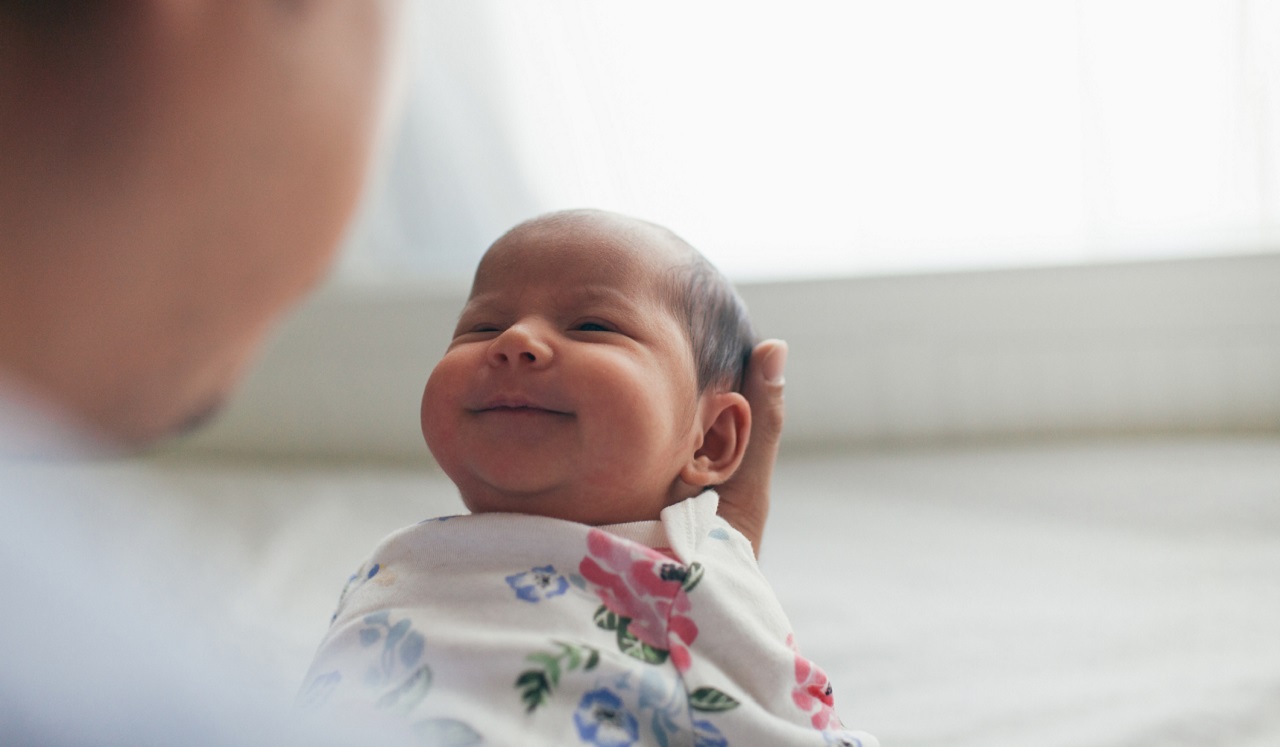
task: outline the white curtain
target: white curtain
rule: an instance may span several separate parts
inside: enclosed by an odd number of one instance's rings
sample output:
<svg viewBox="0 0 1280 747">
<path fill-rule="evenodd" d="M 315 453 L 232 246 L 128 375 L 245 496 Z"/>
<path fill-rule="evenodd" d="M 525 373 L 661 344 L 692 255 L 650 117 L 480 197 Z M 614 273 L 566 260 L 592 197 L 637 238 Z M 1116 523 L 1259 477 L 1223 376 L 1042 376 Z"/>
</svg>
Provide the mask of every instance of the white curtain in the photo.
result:
<svg viewBox="0 0 1280 747">
<path fill-rule="evenodd" d="M 595 205 L 668 224 L 737 279 L 837 275 L 1267 251 L 1280 239 L 1280 7 L 1270 0 L 1003 0 L 864 2 L 600 2 L 596 0 L 469 0 L 416 4 L 409 36 L 410 72 L 399 135 L 350 241 L 341 272 L 349 280 L 393 276 L 466 277 L 486 245 L 517 221 L 551 209 Z"/>
</svg>

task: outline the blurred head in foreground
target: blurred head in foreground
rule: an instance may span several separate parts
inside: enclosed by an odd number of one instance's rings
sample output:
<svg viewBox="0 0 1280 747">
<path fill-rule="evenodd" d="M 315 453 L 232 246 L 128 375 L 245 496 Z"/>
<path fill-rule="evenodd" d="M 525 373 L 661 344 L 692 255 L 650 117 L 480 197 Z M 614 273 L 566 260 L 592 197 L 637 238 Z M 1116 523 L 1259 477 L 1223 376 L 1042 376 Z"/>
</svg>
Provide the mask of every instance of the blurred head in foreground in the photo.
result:
<svg viewBox="0 0 1280 747">
<path fill-rule="evenodd" d="M 344 231 L 364 182 L 385 95 L 395 1 L 287 0 L 146 1 L 0 0 L 0 175 L 0 396 L 52 417 L 57 415 L 110 444 L 144 444 L 201 420 L 225 398 L 279 315 L 321 278 Z"/>
</svg>

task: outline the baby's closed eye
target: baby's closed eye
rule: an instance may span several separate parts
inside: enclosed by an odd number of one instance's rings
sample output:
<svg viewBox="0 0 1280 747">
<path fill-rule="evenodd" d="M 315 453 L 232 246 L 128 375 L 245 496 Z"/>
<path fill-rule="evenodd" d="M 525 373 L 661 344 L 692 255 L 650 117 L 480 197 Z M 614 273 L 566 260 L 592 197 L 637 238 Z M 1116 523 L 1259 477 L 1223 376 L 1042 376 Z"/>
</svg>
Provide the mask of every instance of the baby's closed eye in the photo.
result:
<svg viewBox="0 0 1280 747">
<path fill-rule="evenodd" d="M 474 326 L 461 327 L 455 332 L 453 337 L 454 341 L 460 341 L 476 339 L 483 339 L 497 335 L 502 332 L 502 328 L 495 325 L 472 325 Z"/>
</svg>

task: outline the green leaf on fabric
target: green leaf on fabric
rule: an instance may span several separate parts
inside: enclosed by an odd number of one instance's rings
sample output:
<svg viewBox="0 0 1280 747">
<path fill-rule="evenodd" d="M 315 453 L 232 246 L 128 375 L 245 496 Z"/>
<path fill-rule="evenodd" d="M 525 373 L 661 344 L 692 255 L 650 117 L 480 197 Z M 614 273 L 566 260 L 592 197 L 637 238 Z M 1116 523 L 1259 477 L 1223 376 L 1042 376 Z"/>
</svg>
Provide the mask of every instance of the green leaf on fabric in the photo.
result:
<svg viewBox="0 0 1280 747">
<path fill-rule="evenodd" d="M 598 650 L 589 646 L 581 646 L 561 641 L 552 641 L 559 649 L 559 653 L 545 652 L 535 652 L 527 656 L 525 660 L 540 666 L 521 673 L 515 683 L 528 712 L 532 712 L 548 701 L 555 687 L 559 685 L 563 673 L 581 668 L 585 671 L 590 671 L 598 665 L 600 658 Z"/>
<path fill-rule="evenodd" d="M 544 673 L 539 670 L 527 670 L 520 675 L 516 682 L 516 687 L 520 692 L 522 700 L 526 707 L 526 711 L 531 713 L 548 701 L 552 688 Z"/>
<path fill-rule="evenodd" d="M 719 712 L 728 711 L 738 707 L 740 703 L 731 696 L 715 688 L 709 687 L 701 687 L 691 693 L 689 701 L 690 706 L 694 711 L 711 712 Z"/>
<path fill-rule="evenodd" d="M 687 574 L 682 585 L 683 590 L 687 593 L 692 591 L 702 579 L 705 571 L 704 567 L 699 562 L 694 562 L 688 567 Z"/>
<path fill-rule="evenodd" d="M 650 664 L 662 664 L 668 659 L 668 651 L 654 647 L 642 642 L 627 630 L 626 624 L 617 629 L 617 640 L 620 651 L 629 656 Z"/>
<path fill-rule="evenodd" d="M 561 673 L 559 660 L 556 656 L 547 653 L 540 652 L 528 655 L 527 660 L 533 663 L 542 665 L 542 670 L 553 687 L 559 683 Z"/>
<path fill-rule="evenodd" d="M 624 618 L 609 610 L 607 606 L 601 605 L 594 614 L 593 619 L 595 623 L 599 628 L 610 631 L 614 631 L 624 626 L 629 622 L 629 618 Z"/>
</svg>

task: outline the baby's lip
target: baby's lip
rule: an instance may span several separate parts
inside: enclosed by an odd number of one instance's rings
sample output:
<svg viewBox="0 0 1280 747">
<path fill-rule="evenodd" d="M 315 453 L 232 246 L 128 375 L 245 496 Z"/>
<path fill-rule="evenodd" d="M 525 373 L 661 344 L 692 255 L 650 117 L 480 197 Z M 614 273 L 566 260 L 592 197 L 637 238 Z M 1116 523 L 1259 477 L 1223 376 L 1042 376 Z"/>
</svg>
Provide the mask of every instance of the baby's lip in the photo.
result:
<svg viewBox="0 0 1280 747">
<path fill-rule="evenodd" d="M 543 402 L 521 395 L 497 395 L 483 400 L 477 405 L 469 408 L 472 412 L 509 411 L 540 411 L 553 414 L 568 415 L 570 412 L 558 406 Z"/>
</svg>

